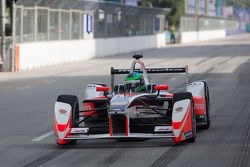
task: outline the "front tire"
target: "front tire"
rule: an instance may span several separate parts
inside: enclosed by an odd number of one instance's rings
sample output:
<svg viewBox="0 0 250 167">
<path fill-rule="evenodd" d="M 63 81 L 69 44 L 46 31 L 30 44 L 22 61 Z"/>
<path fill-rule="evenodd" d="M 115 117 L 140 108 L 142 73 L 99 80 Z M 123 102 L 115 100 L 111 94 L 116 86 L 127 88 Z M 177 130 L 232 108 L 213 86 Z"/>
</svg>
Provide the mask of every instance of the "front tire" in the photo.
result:
<svg viewBox="0 0 250 167">
<path fill-rule="evenodd" d="M 196 117 L 194 111 L 194 106 L 193 99 L 191 103 L 192 109 L 192 134 L 193 136 L 185 141 L 189 142 L 187 143 L 191 143 L 195 142 L 196 138 Z"/>
<path fill-rule="evenodd" d="M 204 91 L 205 95 L 206 109 L 206 124 L 201 126 L 202 129 L 209 129 L 210 125 L 210 106 L 209 91 L 208 86 L 206 82 L 204 80 L 203 82 L 205 86 L 204 85 L 205 90 L 204 88 L 205 93 Z"/>
</svg>

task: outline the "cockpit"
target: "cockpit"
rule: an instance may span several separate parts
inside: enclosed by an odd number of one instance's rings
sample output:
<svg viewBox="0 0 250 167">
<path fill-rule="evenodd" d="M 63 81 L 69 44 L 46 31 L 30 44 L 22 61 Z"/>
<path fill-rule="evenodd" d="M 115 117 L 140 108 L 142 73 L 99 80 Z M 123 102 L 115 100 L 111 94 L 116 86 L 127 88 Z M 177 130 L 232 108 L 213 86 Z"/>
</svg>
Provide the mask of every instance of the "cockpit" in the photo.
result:
<svg viewBox="0 0 250 167">
<path fill-rule="evenodd" d="M 150 84 L 150 83 L 146 69 L 144 63 L 139 59 L 143 58 L 143 55 L 141 53 L 137 53 L 133 55 L 133 58 L 136 59 L 132 62 L 130 70 L 128 69 L 124 70 L 124 74 L 127 74 L 124 79 L 124 84 L 115 85 L 114 88 L 114 93 L 119 93 L 117 92 L 124 93 L 130 93 L 135 92 L 146 93 L 153 93 L 153 86 L 158 85 L 156 84 Z M 122 69 L 120 69 L 120 73 L 122 73 Z"/>
</svg>

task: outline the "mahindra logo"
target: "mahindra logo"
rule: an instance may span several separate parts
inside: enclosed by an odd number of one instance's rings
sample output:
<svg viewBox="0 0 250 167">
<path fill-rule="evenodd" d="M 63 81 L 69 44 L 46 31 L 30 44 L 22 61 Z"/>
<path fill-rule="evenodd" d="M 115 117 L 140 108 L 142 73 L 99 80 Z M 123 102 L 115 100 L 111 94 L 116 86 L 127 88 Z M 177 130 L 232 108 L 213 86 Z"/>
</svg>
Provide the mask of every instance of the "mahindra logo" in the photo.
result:
<svg viewBox="0 0 250 167">
<path fill-rule="evenodd" d="M 179 112 L 183 110 L 183 107 L 178 107 L 174 110 L 178 112 Z"/>
<path fill-rule="evenodd" d="M 66 114 L 68 112 L 66 110 L 62 109 L 60 109 L 59 112 L 61 114 Z"/>
</svg>

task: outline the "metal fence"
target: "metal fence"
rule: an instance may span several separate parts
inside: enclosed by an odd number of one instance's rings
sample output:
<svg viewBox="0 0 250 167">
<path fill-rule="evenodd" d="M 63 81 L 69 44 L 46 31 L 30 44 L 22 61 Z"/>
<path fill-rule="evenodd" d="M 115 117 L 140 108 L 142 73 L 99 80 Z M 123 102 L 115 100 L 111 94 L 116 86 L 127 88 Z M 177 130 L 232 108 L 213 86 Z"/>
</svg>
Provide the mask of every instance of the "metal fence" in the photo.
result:
<svg viewBox="0 0 250 167">
<path fill-rule="evenodd" d="M 162 19 L 160 23 L 164 22 L 164 17 L 168 10 L 151 8 L 133 7 L 114 3 L 86 1 L 80 0 L 19 0 L 14 9 L 15 35 L 16 43 L 49 40 L 69 40 L 84 39 L 84 15 L 88 13 L 92 14 L 94 18 L 93 24 L 94 30 L 93 38 L 105 38 L 126 36 L 149 35 L 153 34 L 157 31 L 154 31 L 155 19 L 158 18 Z M 165 24 L 161 24 L 157 32 L 163 32 Z"/>
</svg>

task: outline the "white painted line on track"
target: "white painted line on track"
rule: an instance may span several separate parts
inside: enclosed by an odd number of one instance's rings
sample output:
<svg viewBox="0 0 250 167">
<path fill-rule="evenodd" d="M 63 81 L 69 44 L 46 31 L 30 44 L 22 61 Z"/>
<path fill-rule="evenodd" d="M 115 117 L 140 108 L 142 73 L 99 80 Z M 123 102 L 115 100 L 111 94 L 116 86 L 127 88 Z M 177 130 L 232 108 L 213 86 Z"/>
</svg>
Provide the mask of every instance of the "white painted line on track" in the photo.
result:
<svg viewBox="0 0 250 167">
<path fill-rule="evenodd" d="M 15 89 L 7 88 L 3 88 L 5 89 L 0 89 L 0 91 L 7 92 Z"/>
<path fill-rule="evenodd" d="M 173 81 L 177 79 L 176 77 L 172 78 L 171 77 L 170 81 Z"/>
<path fill-rule="evenodd" d="M 50 136 L 55 132 L 51 131 L 39 137 L 32 140 L 34 142 L 38 142 Z"/>
<path fill-rule="evenodd" d="M 30 88 L 30 86 L 23 86 L 25 87 L 19 87 L 15 89 L 17 90 L 25 90 Z"/>
</svg>

